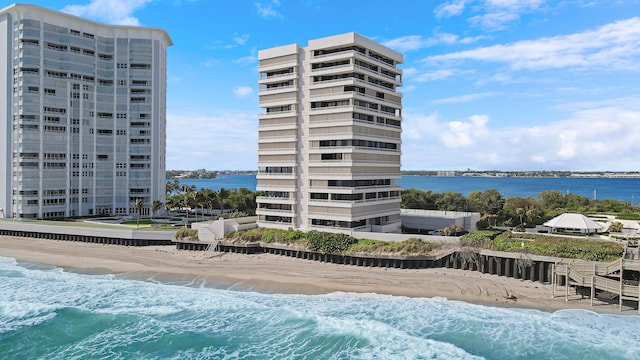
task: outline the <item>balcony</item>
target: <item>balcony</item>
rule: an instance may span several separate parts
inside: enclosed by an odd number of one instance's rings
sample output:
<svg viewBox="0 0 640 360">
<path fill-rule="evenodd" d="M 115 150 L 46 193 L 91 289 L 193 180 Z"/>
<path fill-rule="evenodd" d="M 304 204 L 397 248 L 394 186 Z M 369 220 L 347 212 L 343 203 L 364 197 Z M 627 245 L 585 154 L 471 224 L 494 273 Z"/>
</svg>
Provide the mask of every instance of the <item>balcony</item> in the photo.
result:
<svg viewBox="0 0 640 360">
<path fill-rule="evenodd" d="M 293 192 L 296 190 L 295 185 L 265 185 L 258 183 L 257 187 L 256 188 L 257 191 L 288 191 Z"/>
<path fill-rule="evenodd" d="M 399 171 L 396 173 L 367 173 L 363 174 L 359 173 L 351 174 L 353 173 L 346 173 L 324 174 L 309 174 L 308 178 L 311 180 L 357 180 L 380 179 L 398 179 L 402 176 Z M 322 189 L 326 189 L 323 186 Z"/>
<path fill-rule="evenodd" d="M 375 166 L 379 168 L 388 167 L 394 168 L 395 167 L 400 167 L 399 161 L 395 161 L 367 160 L 347 160 L 343 159 L 341 160 L 313 160 L 309 161 L 309 167 L 324 167 L 328 166 L 335 167 L 342 167 L 365 166 Z"/>
<path fill-rule="evenodd" d="M 261 215 L 283 216 L 290 215 L 288 216 L 293 216 L 295 211 L 291 210 L 281 210 L 271 209 L 259 208 L 257 209 L 256 210 L 256 215 L 260 216 Z"/>
<path fill-rule="evenodd" d="M 296 201 L 296 199 L 292 197 L 285 198 L 283 197 L 274 197 L 260 196 L 256 197 L 256 199 L 257 204 L 263 203 L 276 204 L 284 204 L 295 205 Z"/>
<path fill-rule="evenodd" d="M 372 186 L 350 187 L 324 186 L 311 186 L 310 189 L 314 192 L 324 192 L 343 193 L 366 192 L 376 192 L 380 190 L 389 191 L 401 191 L 401 187 L 397 185 L 381 185 L 377 186 Z"/>
<path fill-rule="evenodd" d="M 271 82 L 275 80 L 279 80 L 281 81 L 286 80 L 293 79 L 297 78 L 298 74 L 295 70 L 291 72 L 272 75 L 269 76 L 264 73 L 261 73 L 259 79 L 258 83 L 261 84 L 265 84 Z"/>
<path fill-rule="evenodd" d="M 278 94 L 290 92 L 297 92 L 297 86 L 295 85 L 289 85 L 285 86 L 274 87 L 270 88 L 262 87 L 258 90 L 258 95 L 260 96 Z M 292 96 L 293 100 L 297 98 L 297 96 Z M 264 103 L 264 99 L 259 102 Z"/>
<path fill-rule="evenodd" d="M 298 138 L 294 135 L 292 136 L 279 136 L 267 137 L 263 136 L 258 138 L 258 143 L 279 143 L 296 142 Z"/>
<path fill-rule="evenodd" d="M 272 111 L 258 114 L 258 119 L 268 119 L 281 117 L 286 116 L 294 116 L 297 114 L 295 110 L 291 110 Z"/>
<path fill-rule="evenodd" d="M 293 173 L 258 173 L 256 174 L 256 178 L 257 180 L 264 179 L 273 179 L 275 180 L 282 179 L 286 180 L 291 179 L 295 179 L 296 175 Z"/>
<path fill-rule="evenodd" d="M 298 128 L 296 123 L 294 122 L 284 122 L 286 123 L 270 124 L 259 124 L 259 126 L 258 130 L 260 131 L 269 130 L 291 130 L 296 129 Z M 261 119 L 265 119 L 263 118 L 261 117 Z"/>
</svg>

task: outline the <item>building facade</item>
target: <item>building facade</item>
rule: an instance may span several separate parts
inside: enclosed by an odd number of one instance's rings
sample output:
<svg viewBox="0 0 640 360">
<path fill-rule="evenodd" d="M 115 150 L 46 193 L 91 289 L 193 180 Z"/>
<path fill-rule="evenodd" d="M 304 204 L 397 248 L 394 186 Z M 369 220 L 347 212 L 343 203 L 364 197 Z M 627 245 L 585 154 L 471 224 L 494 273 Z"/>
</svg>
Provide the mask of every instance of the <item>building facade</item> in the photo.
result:
<svg viewBox="0 0 640 360">
<path fill-rule="evenodd" d="M 137 199 L 143 199 L 146 213 L 154 200 L 165 201 L 166 51 L 173 44 L 167 33 L 160 29 L 126 26 L 109 26 L 33 5 L 12 5 L 0 11 L 0 129 L 0 217 L 41 219 L 79 216 L 128 214 L 137 213 L 134 204 Z"/>
<path fill-rule="evenodd" d="M 354 32 L 310 41 L 304 49 L 295 44 L 267 49 L 259 52 L 259 106 L 265 110 L 259 117 L 257 190 L 265 193 L 257 199 L 258 225 L 264 227 L 293 228 L 302 230 L 400 232 L 400 188 L 395 181 L 400 177 L 402 106 L 402 95 L 396 90 L 402 83 L 402 71 L 396 67 L 404 60 L 401 54 Z"/>
</svg>

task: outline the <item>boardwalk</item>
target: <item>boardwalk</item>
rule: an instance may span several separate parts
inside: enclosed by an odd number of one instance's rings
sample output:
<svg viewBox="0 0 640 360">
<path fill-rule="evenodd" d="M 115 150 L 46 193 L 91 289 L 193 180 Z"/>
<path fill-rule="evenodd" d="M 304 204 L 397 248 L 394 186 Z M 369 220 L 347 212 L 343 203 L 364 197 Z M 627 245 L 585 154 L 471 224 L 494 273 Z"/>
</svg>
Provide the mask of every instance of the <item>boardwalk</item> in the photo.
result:
<svg viewBox="0 0 640 360">
<path fill-rule="evenodd" d="M 633 301 L 638 303 L 638 310 L 640 314 L 640 287 L 637 279 L 637 275 L 640 271 L 640 260 L 621 258 L 610 263 L 586 262 L 587 261 L 559 263 L 554 265 L 552 278 L 553 292 L 554 297 L 559 282 L 564 284 L 565 290 L 565 297 L 568 302 L 569 298 L 569 288 L 574 287 L 590 288 L 591 305 L 593 301 L 597 297 L 599 292 L 604 298 L 607 294 L 609 298 L 618 298 L 619 307 L 622 312 L 623 301 Z M 630 276 L 625 277 L 625 275 L 635 275 L 636 275 L 634 280 L 629 279 Z"/>
</svg>

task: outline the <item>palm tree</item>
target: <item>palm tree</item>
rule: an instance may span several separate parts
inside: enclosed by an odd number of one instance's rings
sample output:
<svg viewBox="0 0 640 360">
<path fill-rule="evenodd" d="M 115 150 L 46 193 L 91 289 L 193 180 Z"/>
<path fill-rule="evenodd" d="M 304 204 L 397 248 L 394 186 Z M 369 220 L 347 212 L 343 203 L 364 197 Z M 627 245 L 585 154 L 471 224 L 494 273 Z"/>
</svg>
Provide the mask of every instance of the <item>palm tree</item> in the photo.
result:
<svg viewBox="0 0 640 360">
<path fill-rule="evenodd" d="M 196 193 L 192 191 L 189 191 L 182 195 L 181 199 L 180 204 L 186 211 L 186 220 L 185 227 L 186 227 L 189 221 L 189 213 L 191 208 L 196 206 L 194 206 L 194 205 Z"/>
<path fill-rule="evenodd" d="M 524 226 L 523 217 L 525 215 L 526 211 L 524 208 L 517 208 L 516 211 L 516 215 L 518 215 L 520 219 L 520 225 L 523 226 Z"/>
<path fill-rule="evenodd" d="M 141 212 L 145 205 L 144 199 L 142 198 L 137 198 L 135 201 L 134 205 L 137 213 L 137 229 L 139 229 L 139 223 Z"/>
<path fill-rule="evenodd" d="M 151 205 L 152 214 L 155 215 L 157 211 L 161 209 L 162 208 L 164 204 L 159 200 L 154 200 Z M 153 217 L 152 215 L 152 219 L 153 221 Z"/>
<path fill-rule="evenodd" d="M 227 202 L 230 195 L 230 191 L 226 189 L 222 188 L 217 192 L 218 203 L 221 209 L 220 213 L 221 215 L 224 213 L 225 207 L 225 203 Z"/>
</svg>

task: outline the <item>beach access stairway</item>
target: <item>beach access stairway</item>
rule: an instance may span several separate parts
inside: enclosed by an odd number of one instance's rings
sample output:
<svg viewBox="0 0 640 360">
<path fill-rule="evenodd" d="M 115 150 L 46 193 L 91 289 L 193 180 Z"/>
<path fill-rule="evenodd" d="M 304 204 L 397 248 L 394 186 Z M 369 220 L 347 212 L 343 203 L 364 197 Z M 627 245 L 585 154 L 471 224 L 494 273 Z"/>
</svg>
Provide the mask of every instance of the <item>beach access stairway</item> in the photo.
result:
<svg viewBox="0 0 640 360">
<path fill-rule="evenodd" d="M 609 298 L 618 298 L 619 305 L 621 311 L 623 302 L 627 300 L 638 302 L 638 310 L 640 314 L 640 287 L 638 281 L 625 279 L 624 275 L 626 271 L 640 272 L 640 260 L 628 260 L 626 256 L 609 263 L 605 263 L 581 261 L 558 263 L 554 266 L 552 280 L 553 292 L 555 297 L 556 286 L 558 283 L 558 279 L 563 279 L 565 286 L 565 298 L 568 301 L 570 287 L 575 287 L 590 288 L 590 295 L 592 306 L 597 291 L 609 293 Z"/>
</svg>

